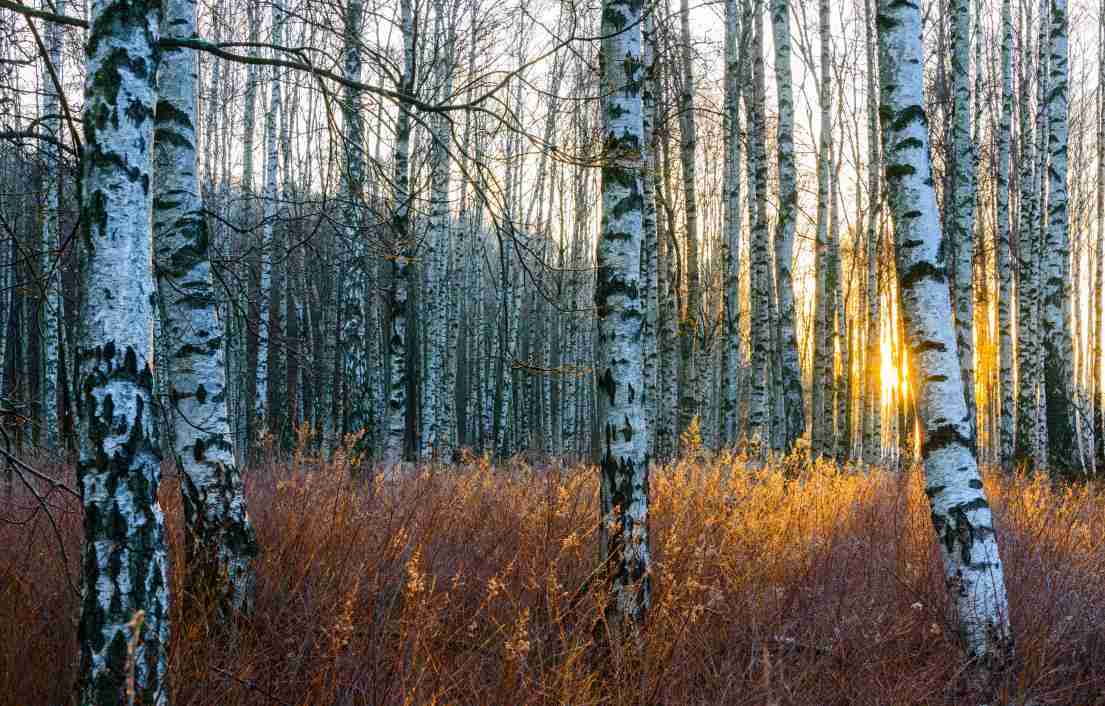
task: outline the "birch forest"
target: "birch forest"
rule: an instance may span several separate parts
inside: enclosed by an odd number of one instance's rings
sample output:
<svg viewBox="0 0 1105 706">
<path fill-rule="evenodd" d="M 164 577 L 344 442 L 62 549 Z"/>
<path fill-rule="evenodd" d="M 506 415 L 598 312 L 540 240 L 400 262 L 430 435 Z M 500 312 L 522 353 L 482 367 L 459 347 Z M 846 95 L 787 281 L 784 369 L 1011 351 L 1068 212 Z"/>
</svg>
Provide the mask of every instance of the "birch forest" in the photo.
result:
<svg viewBox="0 0 1105 706">
<path fill-rule="evenodd" d="M 1105 0 L 128 0 L 0 0 L 0 705 L 426 704 L 1105 705 Z"/>
</svg>

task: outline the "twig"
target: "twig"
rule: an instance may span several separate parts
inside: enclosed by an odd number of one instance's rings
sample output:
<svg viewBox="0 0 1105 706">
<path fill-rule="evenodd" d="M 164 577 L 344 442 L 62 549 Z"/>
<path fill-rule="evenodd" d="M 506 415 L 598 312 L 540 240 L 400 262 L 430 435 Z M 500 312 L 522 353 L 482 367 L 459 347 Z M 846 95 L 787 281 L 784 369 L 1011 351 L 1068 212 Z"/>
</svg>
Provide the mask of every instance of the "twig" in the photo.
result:
<svg viewBox="0 0 1105 706">
<path fill-rule="evenodd" d="M 247 688 L 254 691 L 279 704 L 283 704 L 287 706 L 291 706 L 291 703 L 283 700 L 275 696 L 271 693 L 261 688 L 252 680 L 243 679 L 219 667 L 213 666 L 212 669 L 217 672 Z"/>
<path fill-rule="evenodd" d="M 80 500 L 82 495 L 76 490 L 62 482 L 51 478 L 33 468 L 15 456 L 8 450 L 0 448 L 0 453 L 12 464 L 18 467 L 21 473 L 25 472 L 50 485 L 52 490 L 61 490 Z"/>
</svg>

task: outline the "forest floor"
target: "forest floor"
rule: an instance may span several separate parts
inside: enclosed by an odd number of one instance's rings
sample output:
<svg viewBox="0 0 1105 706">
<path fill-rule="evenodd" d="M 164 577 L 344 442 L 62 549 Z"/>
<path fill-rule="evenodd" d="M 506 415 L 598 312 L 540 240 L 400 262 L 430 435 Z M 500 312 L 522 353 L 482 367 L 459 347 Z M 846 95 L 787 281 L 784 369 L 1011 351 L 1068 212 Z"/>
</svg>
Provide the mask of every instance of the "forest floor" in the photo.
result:
<svg viewBox="0 0 1105 706">
<path fill-rule="evenodd" d="M 195 600 L 181 599 L 182 566 L 173 561 L 172 689 L 177 706 L 196 704 L 605 704 L 620 706 L 666 704 L 844 705 L 957 704 L 961 656 L 946 609 L 944 582 L 919 473 L 839 471 L 829 465 L 749 470 L 737 456 L 709 454 L 654 469 L 651 477 L 655 604 L 639 640 L 616 646 L 597 639 L 602 593 L 584 588 L 596 567 L 596 471 L 585 465 L 471 462 L 461 467 L 427 467 L 399 480 L 354 481 L 341 459 L 327 465 L 303 456 L 250 471 L 246 490 L 261 547 L 255 611 L 230 628 Z M 986 475 L 998 526 L 1019 656 L 1001 703 L 1105 705 L 1105 490 L 1084 485 L 1058 487 L 1039 477 Z M 55 492 L 50 498 L 55 526 L 26 491 L 0 505 L 0 703 L 22 706 L 69 703 L 75 661 L 80 514 L 76 502 Z M 173 558 L 182 556 L 181 505 L 174 471 L 168 470 L 162 490 Z M 71 478 L 71 469 L 38 463 L 40 470 Z"/>
</svg>

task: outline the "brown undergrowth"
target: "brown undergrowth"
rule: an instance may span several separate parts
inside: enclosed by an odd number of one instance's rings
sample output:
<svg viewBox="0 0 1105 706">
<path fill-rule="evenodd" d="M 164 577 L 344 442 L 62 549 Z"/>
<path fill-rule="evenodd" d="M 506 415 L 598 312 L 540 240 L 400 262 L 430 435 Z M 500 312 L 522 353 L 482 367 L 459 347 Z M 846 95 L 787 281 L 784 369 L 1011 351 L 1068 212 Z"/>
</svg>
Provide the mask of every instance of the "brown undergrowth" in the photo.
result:
<svg viewBox="0 0 1105 706">
<path fill-rule="evenodd" d="M 470 461 L 461 466 L 423 467 L 399 479 L 354 480 L 342 459 L 327 464 L 303 456 L 251 470 L 246 484 L 261 547 L 256 610 L 231 628 L 181 594 L 181 510 L 174 473 L 168 470 L 161 494 L 170 530 L 174 595 L 171 676 L 175 704 L 573 704 L 645 705 L 660 704 L 956 704 L 960 654 L 946 609 L 943 582 L 920 477 L 819 467 L 750 470 L 739 456 L 699 454 L 692 460 L 654 468 L 652 532 L 656 579 L 653 611 L 640 635 L 615 645 L 596 645 L 602 595 L 585 587 L 596 566 L 596 471 L 581 464 Z M 990 475 L 986 481 L 999 526 L 1018 649 L 1017 666 L 1005 683 L 1004 703 L 1105 704 L 1105 497 L 1092 486 L 1055 486 L 1038 477 Z M 59 492 L 48 495 L 52 521 L 25 488 L 0 502 L 0 702 L 24 706 L 70 702 L 74 665 L 79 507 Z M 40 471 L 71 480 L 71 470 L 38 461 Z"/>
</svg>

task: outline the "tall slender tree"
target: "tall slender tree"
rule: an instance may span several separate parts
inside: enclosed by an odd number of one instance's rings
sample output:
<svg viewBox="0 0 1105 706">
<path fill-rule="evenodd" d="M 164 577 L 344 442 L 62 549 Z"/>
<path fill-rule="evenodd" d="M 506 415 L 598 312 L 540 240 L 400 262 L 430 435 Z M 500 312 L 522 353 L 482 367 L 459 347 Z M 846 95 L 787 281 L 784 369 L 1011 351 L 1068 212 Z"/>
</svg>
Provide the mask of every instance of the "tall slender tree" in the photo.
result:
<svg viewBox="0 0 1105 706">
<path fill-rule="evenodd" d="M 650 430 L 657 428 L 660 385 L 658 381 L 659 359 L 659 285 L 660 281 L 657 206 L 655 176 L 657 167 L 656 142 L 656 25 L 654 11 L 646 11 L 643 20 L 643 40 L 644 80 L 641 88 L 642 100 L 642 133 L 644 157 L 642 177 L 642 217 L 641 288 L 645 318 L 643 332 L 644 377 L 644 397 L 646 420 Z M 649 456 L 657 455 L 655 433 L 649 435 Z"/>
<path fill-rule="evenodd" d="M 450 308 L 448 296 L 450 291 L 445 282 L 448 255 L 450 248 L 449 199 L 450 166 L 449 155 L 449 122 L 445 115 L 439 114 L 433 117 L 431 141 L 431 175 L 430 232 L 426 240 L 430 248 L 426 258 L 430 270 L 426 278 L 427 284 L 426 293 L 430 306 L 428 328 L 428 403 L 424 411 L 426 437 L 423 441 L 424 455 L 449 455 L 452 446 L 453 424 L 446 413 L 451 407 L 445 403 L 455 391 L 444 386 L 448 361 L 447 334 Z M 449 101 L 452 93 L 453 53 L 450 38 L 450 24 L 444 0 L 434 0 L 435 43 L 434 78 L 439 98 L 442 102 Z"/>
<path fill-rule="evenodd" d="M 822 455 L 831 455 L 833 446 L 833 365 L 834 357 L 833 340 L 834 320 L 832 303 L 835 297 L 835 284 L 832 274 L 830 213 L 831 209 L 832 143 L 831 27 L 831 12 L 828 0 L 819 0 L 820 71 L 818 88 L 819 92 L 820 127 L 817 169 L 817 216 L 815 250 L 815 312 L 813 406 L 811 418 L 815 426 L 811 438 L 813 452 Z"/>
<path fill-rule="evenodd" d="M 1021 105 L 1019 122 L 1021 147 L 1019 210 L 1017 234 L 1018 261 L 1017 282 L 1017 377 L 1018 381 L 1016 433 L 1014 459 L 1019 462 L 1035 462 L 1040 447 L 1038 435 L 1039 406 L 1038 333 L 1039 286 L 1038 271 L 1040 248 L 1038 233 L 1040 192 L 1037 153 L 1040 148 L 1040 138 L 1033 132 L 1029 105 L 1031 50 L 1026 38 L 1031 24 L 1031 3 L 1025 3 L 1026 11 L 1022 17 L 1020 71 L 1020 90 L 1025 103 Z M 1038 105 L 1042 106 L 1047 77 L 1040 71 L 1037 84 Z M 1037 110 L 1036 125 L 1044 124 L 1042 112 Z"/>
<path fill-rule="evenodd" d="M 259 278 L 257 300 L 257 360 L 255 377 L 254 422 L 253 437 L 258 439 L 269 431 L 266 409 L 269 395 L 270 326 L 274 252 L 273 236 L 277 210 L 278 158 L 279 142 L 277 126 L 280 115 L 282 96 L 280 70 L 275 66 L 271 66 L 269 79 L 270 99 L 264 120 L 265 150 L 265 178 L 262 231 L 259 246 Z M 284 15 L 281 0 L 275 0 L 271 6 L 272 43 L 276 46 L 282 46 Z"/>
<path fill-rule="evenodd" d="M 772 278 L 769 234 L 767 222 L 767 201 L 768 169 L 766 154 L 765 80 L 764 75 L 762 15 L 762 0 L 751 0 L 751 11 L 745 20 L 752 27 L 750 64 L 751 82 L 748 100 L 749 116 L 749 138 L 748 169 L 750 173 L 749 193 L 752 213 L 749 238 L 750 263 L 751 335 L 752 340 L 748 422 L 749 432 L 766 446 L 770 441 L 770 412 L 771 408 L 770 379 L 772 330 L 771 305 Z"/>
<path fill-rule="evenodd" d="M 879 0 L 878 18 L 879 70 L 881 82 L 880 113 L 886 121 L 886 186 L 894 222 L 901 307 L 907 341 L 917 374 L 919 415 L 924 431 L 922 455 L 926 486 L 949 592 L 957 609 L 959 625 L 979 687 L 1007 665 L 1013 649 L 1003 572 L 992 517 L 978 470 L 969 415 L 965 399 L 954 332 L 951 300 L 942 247 L 942 235 L 932 178 L 928 128 L 923 99 L 921 7 L 892 0 Z"/>
<path fill-rule="evenodd" d="M 779 187 L 778 219 L 774 236 L 775 258 L 775 296 L 778 306 L 776 327 L 778 367 L 782 378 L 783 436 L 784 450 L 788 449 L 804 434 L 805 428 L 802 380 L 796 333 L 797 327 L 792 267 L 794 240 L 798 209 L 798 194 L 795 164 L 793 90 L 791 72 L 790 8 L 788 0 L 772 0 L 771 10 L 775 53 L 775 68 L 778 102 L 778 118 L 776 143 Z"/>
<path fill-rule="evenodd" d="M 723 442 L 736 443 L 739 430 L 739 405 L 740 371 L 743 363 L 741 351 L 741 301 L 740 276 L 741 260 L 740 249 L 741 227 L 741 165 L 743 153 L 740 117 L 740 101 L 742 88 L 741 45 L 738 0 L 725 0 L 725 31 L 724 120 L 725 140 L 723 214 L 724 229 L 722 239 L 725 277 L 723 307 L 725 340 L 724 344 L 722 422 Z"/>
<path fill-rule="evenodd" d="M 155 315 L 151 225 L 152 175 L 160 3 L 99 0 L 90 4 L 90 28 L 86 50 L 86 82 L 84 106 L 84 168 L 81 199 L 84 250 L 83 287 L 77 354 L 80 368 L 81 429 L 78 474 L 84 511 L 80 637 L 80 704 L 132 703 L 128 689 L 145 704 L 168 704 L 169 589 L 163 516 L 157 499 L 161 461 L 155 416 L 152 324 Z"/>
<path fill-rule="evenodd" d="M 415 84 L 415 18 L 411 0 L 400 0 L 400 17 L 403 46 L 403 71 L 398 85 L 401 94 L 395 144 L 394 167 L 394 195 L 392 221 L 391 279 L 389 297 L 389 390 L 386 438 L 384 445 L 384 461 L 391 465 L 401 462 L 404 454 L 408 402 L 407 395 L 407 312 L 410 271 L 411 244 L 410 237 L 410 164 L 411 108 L 408 98 L 412 96 Z"/>
<path fill-rule="evenodd" d="M 882 214 L 881 172 L 883 163 L 878 106 L 877 50 L 874 32 L 875 28 L 872 6 L 874 0 L 864 0 L 865 32 L 867 43 L 867 93 L 868 209 L 866 224 L 867 305 L 863 432 L 863 444 L 864 462 L 874 464 L 882 459 L 882 436 L 881 421 L 883 397 L 882 364 L 882 340 L 879 273 Z"/>
<path fill-rule="evenodd" d="M 63 26 L 51 22 L 46 29 L 47 57 L 45 88 L 42 107 L 44 128 L 51 140 L 43 143 L 45 162 L 44 176 L 46 191 L 42 219 L 41 268 L 45 281 L 43 303 L 41 314 L 43 318 L 42 335 L 43 361 L 41 393 L 41 416 L 44 428 L 41 439 L 46 448 L 56 448 L 60 442 L 61 407 L 59 401 L 61 392 L 58 383 L 60 373 L 65 361 L 60 358 L 62 327 L 61 264 L 60 197 L 62 182 L 60 151 L 54 143 L 62 140 L 59 90 L 64 84 L 64 63 L 62 59 Z M 56 0 L 53 10 L 61 15 L 65 13 L 65 0 Z"/>
<path fill-rule="evenodd" d="M 1072 394 L 1073 334 L 1070 320 L 1071 306 L 1070 249 L 1067 174 L 1068 148 L 1068 67 L 1067 0 L 1051 0 L 1049 49 L 1048 110 L 1047 228 L 1044 255 L 1042 322 L 1048 333 L 1042 337 L 1044 358 L 1043 372 L 1048 448 L 1048 467 L 1054 471 L 1068 471 L 1079 467 L 1078 443 L 1075 433 L 1075 411 Z"/>
<path fill-rule="evenodd" d="M 1000 399 L 999 444 L 999 463 L 1004 466 L 1010 462 L 1013 456 L 1014 428 L 1014 396 L 1013 323 L 1011 313 L 1013 270 L 1010 231 L 1010 190 L 1009 179 L 1013 102 L 1012 65 L 1012 45 L 1013 41 L 1011 0 L 1003 0 L 1001 12 L 1002 43 L 1001 48 L 1001 113 L 999 129 L 996 174 L 996 258 L 999 283 L 998 303 Z"/>
<path fill-rule="evenodd" d="M 952 87 L 953 95 L 951 167 L 947 238 L 954 250 L 955 321 L 961 372 L 968 411 L 974 429 L 975 421 L 974 350 L 974 278 L 973 274 L 976 189 L 974 149 L 971 128 L 971 72 L 970 59 L 971 37 L 971 0 L 951 0 L 952 30 Z"/>
<path fill-rule="evenodd" d="M 641 87 L 644 77 L 641 22 L 642 4 L 629 0 L 603 0 L 600 80 L 602 85 L 602 220 L 597 253 L 597 278 L 594 297 L 598 322 L 596 359 L 597 399 L 601 438 L 601 499 L 603 547 L 612 592 L 611 613 L 615 620 L 636 623 L 644 619 L 651 603 L 651 580 L 648 513 L 649 433 L 640 393 L 644 384 L 641 336 L 643 314 L 639 291 L 643 194 L 641 185 L 644 143 Z"/>
<path fill-rule="evenodd" d="M 347 0 L 343 20 L 343 76 L 350 81 L 344 88 L 342 106 L 344 165 L 343 176 L 345 236 L 350 248 L 352 260 L 343 307 L 345 321 L 342 329 L 345 373 L 349 378 L 350 432 L 370 434 L 369 424 L 374 412 L 376 392 L 369 380 L 369 366 L 377 364 L 368 358 L 369 338 L 378 336 L 378 332 L 369 327 L 367 312 L 370 303 L 368 296 L 369 264 L 367 260 L 364 220 L 365 205 L 365 147 L 362 91 L 351 82 L 360 82 L 362 75 L 362 43 L 363 3 L 359 0 Z"/>
<path fill-rule="evenodd" d="M 157 286 L 164 313 L 162 348 L 166 351 L 168 400 L 172 408 L 171 438 L 177 467 L 181 470 L 189 594 L 210 595 L 213 591 L 225 606 L 247 608 L 253 596 L 254 572 L 251 563 L 258 553 L 255 535 L 247 513 L 242 478 L 235 461 L 226 397 L 224 326 L 217 313 L 209 250 L 210 237 L 197 177 L 196 129 L 197 75 L 190 49 L 165 49 L 159 69 L 155 132 L 153 229 L 157 267 Z M 164 5 L 165 37 L 190 40 L 196 36 L 196 0 L 168 0 Z"/>
<path fill-rule="evenodd" d="M 1105 90 L 1098 90 L 1097 138 L 1097 154 L 1098 168 L 1096 198 L 1097 220 L 1096 263 L 1092 293 L 1092 311 L 1094 315 L 1094 326 L 1092 351 L 1091 376 L 1093 393 L 1095 453 L 1095 463 L 1098 468 L 1105 467 L 1105 380 L 1102 375 L 1102 362 L 1105 351 L 1105 313 L 1101 302 L 1105 294 Z M 1105 1 L 1098 8 L 1098 85 L 1105 88 Z"/>
<path fill-rule="evenodd" d="M 698 400 L 701 393 L 699 381 L 697 341 L 702 313 L 702 292 L 699 268 L 698 206 L 696 157 L 697 143 L 697 129 L 694 104 L 695 82 L 690 27 L 690 12 L 688 0 L 680 0 L 681 44 L 680 48 L 681 72 L 679 122 L 682 141 L 680 154 L 683 180 L 685 239 L 685 277 L 687 294 L 683 316 L 680 321 L 680 336 L 681 348 L 679 429 L 681 433 L 687 429 L 693 417 L 699 413 Z"/>
<path fill-rule="evenodd" d="M 247 65 L 244 91 L 242 151 L 242 173 L 240 185 L 242 200 L 238 214 L 239 226 L 237 249 L 234 260 L 245 261 L 243 255 L 252 248 L 244 241 L 255 227 L 254 146 L 257 96 L 261 66 L 252 62 Z M 256 385 L 256 346 L 251 346 L 247 335 L 235 335 L 231 338 L 238 343 L 231 353 L 233 373 L 227 376 L 233 390 L 234 408 L 232 412 L 238 438 L 237 449 L 240 461 L 246 460 L 253 441 L 257 394 Z M 259 61 L 261 10 L 258 0 L 246 0 L 246 13 L 248 52 L 250 58 Z M 231 315 L 235 320 L 236 333 L 245 334 L 250 330 L 248 292 L 247 288 L 239 288 L 236 299 L 231 306 Z M 242 271 L 244 281 L 249 281 L 253 275 Z"/>
</svg>

